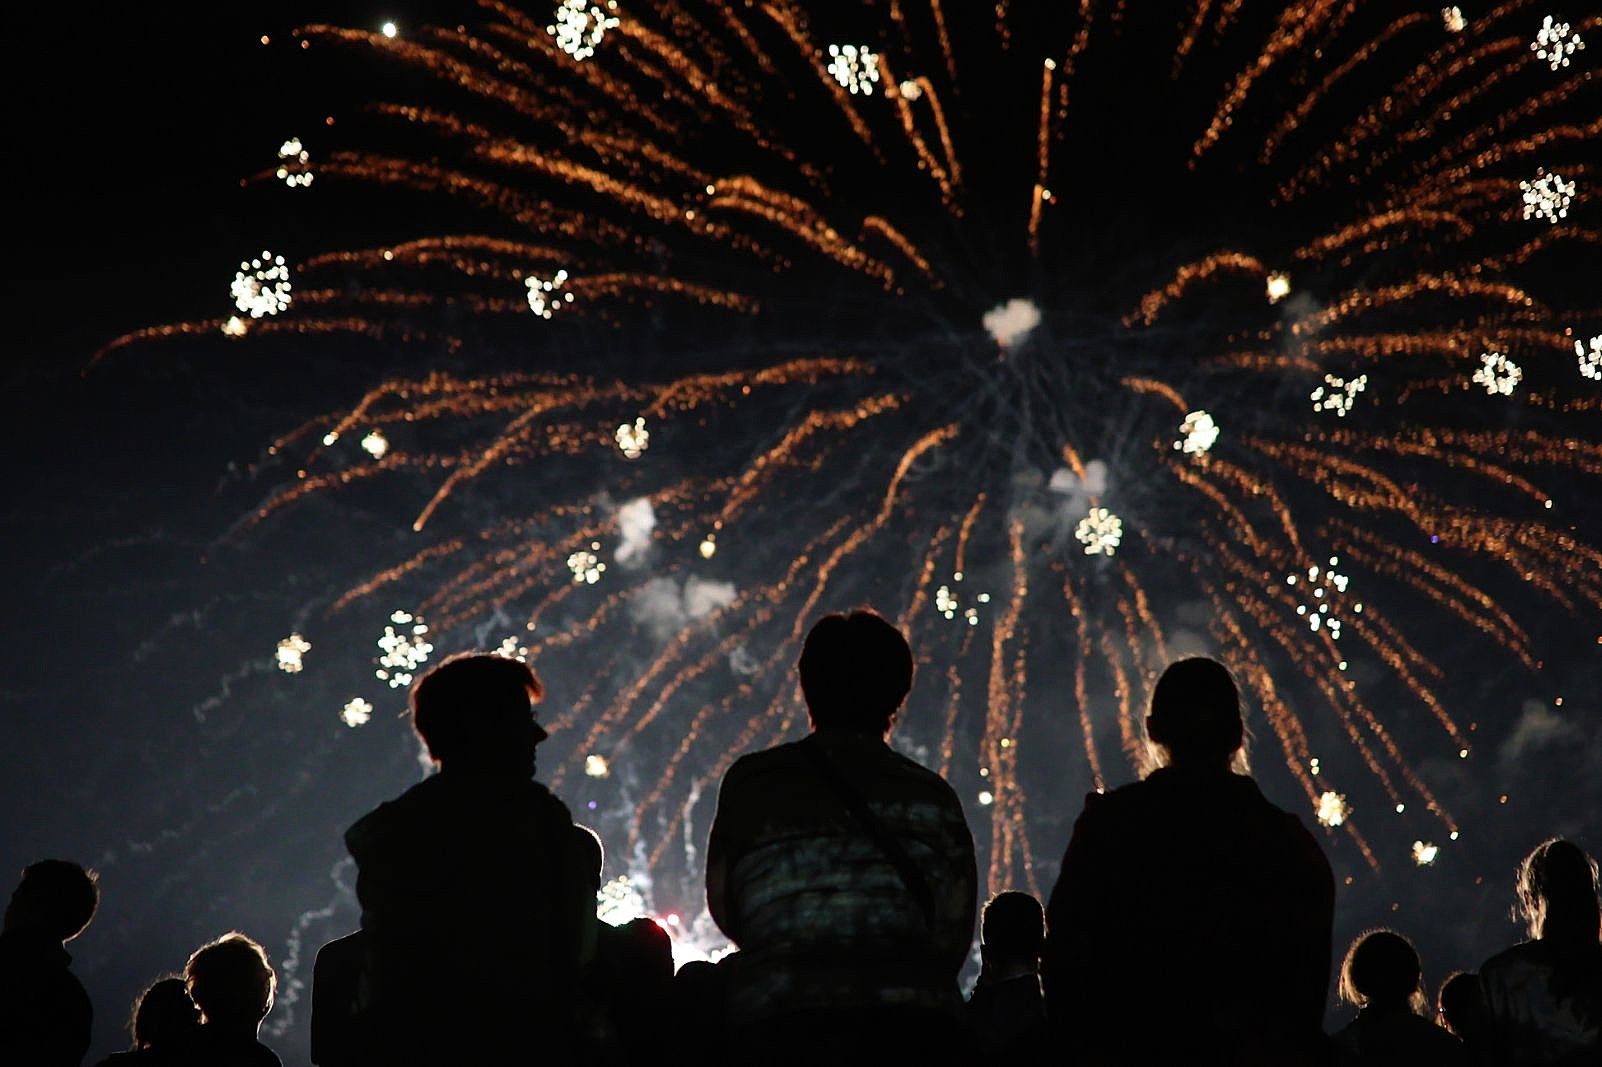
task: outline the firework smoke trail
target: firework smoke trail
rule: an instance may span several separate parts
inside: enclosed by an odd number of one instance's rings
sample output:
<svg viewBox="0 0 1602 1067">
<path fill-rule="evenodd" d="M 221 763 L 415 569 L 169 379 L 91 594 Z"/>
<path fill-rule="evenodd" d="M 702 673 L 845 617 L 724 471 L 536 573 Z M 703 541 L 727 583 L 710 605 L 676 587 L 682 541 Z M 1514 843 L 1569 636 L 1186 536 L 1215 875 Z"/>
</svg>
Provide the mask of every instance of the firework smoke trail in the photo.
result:
<svg viewBox="0 0 1602 1067">
<path fill-rule="evenodd" d="M 496 613 L 523 620 L 512 646 L 585 657 L 587 679 L 552 726 L 557 786 L 595 755 L 660 768 L 628 825 L 656 873 L 730 761 L 801 721 L 790 664 L 815 614 L 867 599 L 909 628 L 922 670 L 899 743 L 928 756 L 977 807 L 992 888 L 1028 884 L 1059 840 L 1031 840 L 1024 784 L 1060 772 L 1064 737 L 1084 745 L 1083 780 L 1099 788 L 1140 760 L 1139 701 L 1163 661 L 1199 639 L 1241 671 L 1307 804 L 1375 866 L 1382 860 L 1344 806 L 1348 793 L 1401 812 L 1412 802 L 1452 838 L 1459 829 L 1397 738 L 1395 707 L 1428 715 L 1436 748 L 1467 759 L 1473 745 L 1448 700 L 1439 637 L 1402 621 L 1414 617 L 1535 670 L 1534 614 L 1602 612 L 1602 552 L 1562 521 L 1563 498 L 1602 477 L 1598 393 L 1583 350 L 1602 313 L 1572 294 L 1574 266 L 1597 262 L 1598 75 L 1581 50 L 1557 68 L 1530 46 L 1545 12 L 1521 1 L 1450 16 L 1360 0 L 1309 0 L 1269 10 L 1198 0 L 1176 19 L 1116 3 L 964 5 L 898 0 L 807 14 L 794 2 L 561 5 L 560 21 L 488 0 L 476 25 L 384 32 L 311 25 L 301 40 L 386 70 L 427 97 L 372 105 L 347 142 L 307 143 L 260 178 L 316 172 L 316 195 L 339 182 L 401 188 L 471 210 L 483 232 L 396 233 L 394 243 L 240 268 L 238 315 L 135 332 L 109 347 L 222 332 L 231 344 L 270 344 L 273 336 L 348 335 L 460 355 L 491 335 L 524 354 L 513 372 L 397 377 L 272 443 L 299 471 L 250 521 L 377 479 L 419 479 L 418 551 L 354 585 L 336 604 L 407 602 L 443 636 Z M 734 590 L 655 637 L 636 608 L 648 583 L 717 581 Z M 619 500 L 652 508 L 649 548 L 620 527 Z M 496 501 L 494 522 L 458 522 L 465 500 Z M 1491 388 L 1473 378 L 1489 352 L 1503 359 Z M 1200 625 L 1175 618 L 1184 600 L 1206 605 Z M 1593 17 L 1571 21 L 1575 37 L 1602 35 Z"/>
</svg>

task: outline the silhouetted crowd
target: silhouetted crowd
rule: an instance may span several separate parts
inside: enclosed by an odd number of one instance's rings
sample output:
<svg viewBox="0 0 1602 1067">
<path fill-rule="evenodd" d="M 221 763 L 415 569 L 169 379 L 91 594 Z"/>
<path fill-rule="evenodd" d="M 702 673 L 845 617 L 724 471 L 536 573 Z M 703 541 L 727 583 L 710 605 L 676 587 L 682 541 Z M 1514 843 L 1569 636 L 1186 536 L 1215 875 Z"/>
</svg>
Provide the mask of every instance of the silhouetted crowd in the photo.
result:
<svg viewBox="0 0 1602 1067">
<path fill-rule="evenodd" d="M 957 979 L 970 951 L 979 886 L 973 839 L 957 796 L 943 779 L 885 743 L 913 681 L 914 659 L 902 634 L 876 613 L 826 615 L 807 636 L 797 668 L 813 731 L 805 739 L 741 757 L 725 774 L 705 854 L 708 911 L 738 951 L 674 969 L 670 935 L 648 918 L 613 928 L 595 916 L 604 860 L 601 841 L 534 777 L 541 682 L 524 662 L 487 654 L 456 655 L 421 677 L 411 692 L 412 722 L 439 771 L 356 821 L 344 836 L 358 871 L 361 929 L 322 946 L 313 971 L 310 1060 L 321 1067 L 427 1064 L 1015 1064 L 1295 1067 L 1299 1065 L 1602 1065 L 1602 960 L 1597 863 L 1572 841 L 1547 839 L 1521 863 L 1514 888 L 1530 937 L 1440 985 L 1437 1011 L 1427 1006 L 1418 952 L 1401 932 L 1376 928 L 1352 943 L 1339 970 L 1339 996 L 1357 1015 L 1333 1036 L 1321 1029 L 1330 984 L 1334 878 L 1318 842 L 1297 817 L 1271 804 L 1244 770 L 1241 698 L 1229 670 L 1209 658 L 1178 660 L 1155 683 L 1145 727 L 1155 767 L 1139 782 L 1086 797 L 1047 906 L 1016 890 L 991 896 L 980 921 L 982 973 L 965 1003 Z M 0 932 L 0 1065 L 80 1065 L 90 1043 L 91 1005 L 63 947 L 87 928 L 100 899 L 93 871 L 47 859 L 23 870 Z M 155 981 L 134 1007 L 131 1048 L 102 1062 L 115 1067 L 277 1067 L 258 1030 L 273 1006 L 276 977 L 261 944 L 236 931 L 199 947 L 178 974 Z"/>
</svg>

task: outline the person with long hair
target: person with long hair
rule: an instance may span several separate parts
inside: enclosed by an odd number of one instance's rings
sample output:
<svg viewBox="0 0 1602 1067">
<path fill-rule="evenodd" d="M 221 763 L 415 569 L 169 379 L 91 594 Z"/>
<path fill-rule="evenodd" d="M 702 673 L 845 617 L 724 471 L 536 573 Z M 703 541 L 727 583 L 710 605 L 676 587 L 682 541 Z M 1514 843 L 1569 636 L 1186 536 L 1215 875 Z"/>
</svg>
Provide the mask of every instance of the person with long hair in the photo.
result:
<svg viewBox="0 0 1602 1067">
<path fill-rule="evenodd" d="M 1574 842 L 1553 837 L 1539 844 L 1521 863 L 1517 872 L 1515 918 L 1523 921 L 1530 938 L 1492 957 L 1479 969 L 1494 1060 L 1509 1067 L 1547 1067 L 1602 1063 L 1602 909 L 1599 905 L 1597 862 Z"/>
</svg>

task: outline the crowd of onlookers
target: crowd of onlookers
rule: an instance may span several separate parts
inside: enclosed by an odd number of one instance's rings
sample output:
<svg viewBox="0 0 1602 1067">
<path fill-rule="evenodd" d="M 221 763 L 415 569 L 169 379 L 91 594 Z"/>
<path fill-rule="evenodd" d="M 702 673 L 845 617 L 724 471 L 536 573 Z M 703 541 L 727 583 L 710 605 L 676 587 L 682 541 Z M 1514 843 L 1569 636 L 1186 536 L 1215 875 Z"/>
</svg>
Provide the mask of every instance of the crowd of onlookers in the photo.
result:
<svg viewBox="0 0 1602 1067">
<path fill-rule="evenodd" d="M 1515 897 L 1530 938 L 1441 984 L 1436 1007 L 1427 1003 L 1418 953 L 1402 933 L 1376 928 L 1355 940 L 1339 968 L 1339 995 L 1357 1014 L 1333 1036 L 1322 1031 L 1332 967 L 1333 876 L 1319 843 L 1298 818 L 1271 804 L 1244 770 L 1241 698 L 1229 671 L 1208 658 L 1177 661 L 1156 681 L 1145 726 L 1155 765 L 1140 782 L 1087 796 L 1047 905 L 1015 890 L 992 895 L 980 919 L 982 973 L 965 1003 L 957 979 L 969 953 L 979 892 L 974 846 L 961 804 L 946 781 L 885 743 L 912 682 L 913 659 L 901 632 L 870 611 L 823 617 L 807 637 L 797 669 L 813 729 L 805 739 L 741 757 L 725 774 L 706 851 L 708 910 L 737 951 L 674 969 L 670 936 L 648 918 L 613 927 L 595 917 L 604 856 L 600 840 L 534 778 L 541 682 L 524 662 L 491 655 L 457 655 L 423 676 L 411 692 L 413 723 L 439 771 L 354 823 L 345 840 L 357 866 L 361 929 L 322 946 L 313 970 L 310 1060 L 321 1067 L 403 1064 L 1027 1064 L 1277 1067 L 1359 1064 L 1602 1067 L 1602 958 L 1597 863 L 1572 841 L 1545 840 L 1519 866 Z M 6 910 L 0 941 L 0 1065 L 80 1065 L 89 1045 L 91 1005 L 63 947 L 89 925 L 100 896 L 92 871 L 48 859 L 26 868 Z M 130 1048 L 102 1062 L 119 1067 L 276 1067 L 279 1057 L 258 1039 L 277 981 L 261 944 L 232 932 L 195 950 L 181 972 L 151 984 L 133 1011 Z"/>
</svg>

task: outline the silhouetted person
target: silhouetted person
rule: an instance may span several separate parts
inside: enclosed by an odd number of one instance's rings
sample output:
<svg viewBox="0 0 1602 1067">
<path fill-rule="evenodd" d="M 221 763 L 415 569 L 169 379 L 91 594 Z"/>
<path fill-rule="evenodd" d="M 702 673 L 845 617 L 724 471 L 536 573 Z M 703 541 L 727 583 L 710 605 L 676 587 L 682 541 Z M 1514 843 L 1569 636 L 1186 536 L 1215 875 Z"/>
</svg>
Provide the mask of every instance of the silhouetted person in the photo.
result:
<svg viewBox="0 0 1602 1067">
<path fill-rule="evenodd" d="M 278 1056 L 258 1039 L 260 1025 L 272 1008 L 276 990 L 276 976 L 261 945 L 242 933 L 232 932 L 199 948 L 190 957 L 185 968 L 185 980 L 190 996 L 201 1012 L 202 1022 L 189 1044 L 188 1063 L 196 1067 L 282 1067 Z"/>
<path fill-rule="evenodd" d="M 1469 1062 L 1477 1067 L 1487 1067 L 1491 1062 L 1489 1023 L 1479 976 L 1472 972 L 1455 972 L 1441 984 L 1438 994 L 1438 1013 L 1442 1025 L 1462 1042 Z"/>
<path fill-rule="evenodd" d="M 993 1064 L 1034 1062 L 1044 1048 L 1046 1013 L 1039 977 L 1039 963 L 1044 941 L 1044 915 L 1040 903 L 1026 892 L 1008 891 L 995 895 L 984 907 L 981 923 L 982 971 L 967 1004 L 967 1017 L 985 1059 Z"/>
<path fill-rule="evenodd" d="M 913 681 L 913 657 L 900 631 L 870 611 L 825 616 L 810 631 L 799 659 L 799 677 L 814 731 L 805 739 L 740 758 L 724 776 L 707 852 L 708 903 L 712 917 L 741 950 L 731 969 L 727 1009 L 734 1040 L 731 1062 L 860 1062 L 879 1054 L 948 1056 L 965 1040 L 956 978 L 971 944 L 977 883 L 973 844 L 959 800 L 942 778 L 888 747 L 885 739 Z"/>
<path fill-rule="evenodd" d="M 533 778 L 536 747 L 547 736 L 532 714 L 544 691 L 534 672 L 519 660 L 470 653 L 450 658 L 418 680 L 411 695 L 413 725 L 440 770 L 359 820 L 345 836 L 358 867 L 357 894 L 368 941 L 360 1031 L 369 1043 L 362 1062 L 454 1062 L 534 1055 L 570 1044 L 579 968 L 594 942 L 595 902 L 566 807 Z"/>
<path fill-rule="evenodd" d="M 101 1067 L 187 1067 L 190 1048 L 200 1025 L 200 1012 L 188 993 L 185 980 L 178 976 L 169 976 L 152 983 L 136 1000 L 130 1021 L 131 1046 L 127 1051 L 115 1053 L 101 1061 Z"/>
<path fill-rule="evenodd" d="M 95 873 L 72 862 L 50 859 L 26 867 L 6 909 L 0 937 L 0 1064 L 27 1064 L 47 1067 L 64 1064 L 79 1067 L 90 1043 L 93 1007 L 83 987 L 70 970 L 71 957 L 63 947 L 87 928 L 98 906 L 99 894 Z"/>
<path fill-rule="evenodd" d="M 1074 828 L 1048 908 L 1043 977 L 1055 1043 L 1079 1064 L 1297 1064 L 1323 1043 L 1321 1024 L 1327 994 L 1334 892 L 1332 872 L 1318 844 L 1297 817 L 1270 804 L 1250 777 L 1232 768 L 1243 764 L 1245 733 L 1238 690 L 1229 672 L 1214 660 L 1191 657 L 1168 666 L 1154 688 L 1145 730 L 1156 768 L 1142 781 L 1088 797 Z"/>
<path fill-rule="evenodd" d="M 314 961 L 310 1026 L 310 1058 L 319 1067 L 344 1067 L 359 1063 L 366 1044 L 363 1032 L 366 995 L 364 969 L 368 951 L 368 934 L 358 930 L 326 943 L 320 948 Z"/>
<path fill-rule="evenodd" d="M 727 970 L 707 960 L 692 960 L 683 964 L 674 975 L 671 992 L 671 1016 L 683 1031 L 704 1036 L 697 1044 L 697 1063 L 714 1065 L 726 1062 L 726 1019 L 724 1010 Z"/>
<path fill-rule="evenodd" d="M 1333 1040 L 1340 1067 L 1410 1067 L 1417 1065 L 1460 1067 L 1467 1063 L 1460 1041 L 1424 1016 L 1428 1006 L 1422 986 L 1421 966 L 1416 950 L 1403 935 L 1384 929 L 1367 932 L 1353 942 L 1342 966 L 1339 990 L 1342 1000 L 1359 1008 L 1358 1017 L 1336 1034 Z"/>
<path fill-rule="evenodd" d="M 1538 845 L 1521 864 L 1517 879 L 1517 911 L 1532 938 L 1489 959 L 1479 971 L 1496 1063 L 1512 1066 L 1602 1064 L 1602 946 L 1600 942 L 1597 862 L 1571 841 L 1555 838 Z"/>
</svg>

